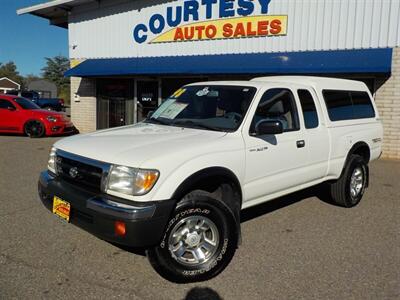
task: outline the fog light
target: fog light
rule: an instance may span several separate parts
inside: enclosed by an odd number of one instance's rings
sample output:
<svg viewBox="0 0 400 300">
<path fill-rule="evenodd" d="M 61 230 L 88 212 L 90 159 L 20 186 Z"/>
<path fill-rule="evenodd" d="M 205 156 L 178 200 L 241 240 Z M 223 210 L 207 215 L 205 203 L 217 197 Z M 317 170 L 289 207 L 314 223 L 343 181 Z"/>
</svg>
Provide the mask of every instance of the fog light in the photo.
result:
<svg viewBox="0 0 400 300">
<path fill-rule="evenodd" d="M 120 236 L 125 236 L 126 232 L 126 226 L 124 222 L 120 221 L 115 221 L 114 226 L 115 235 Z"/>
</svg>

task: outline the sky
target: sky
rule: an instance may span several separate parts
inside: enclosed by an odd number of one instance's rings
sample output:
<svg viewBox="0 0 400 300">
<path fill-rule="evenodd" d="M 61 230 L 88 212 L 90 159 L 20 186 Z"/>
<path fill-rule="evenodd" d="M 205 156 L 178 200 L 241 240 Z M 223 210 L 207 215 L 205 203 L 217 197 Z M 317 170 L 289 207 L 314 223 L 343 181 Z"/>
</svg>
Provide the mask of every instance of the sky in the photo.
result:
<svg viewBox="0 0 400 300">
<path fill-rule="evenodd" d="M 9 61 L 14 61 L 21 75 L 25 75 L 29 74 L 40 75 L 42 67 L 45 65 L 45 57 L 53 57 L 57 55 L 63 55 L 68 57 L 68 31 L 65 29 L 49 25 L 48 20 L 38 17 L 30 15 L 25 15 L 17 16 L 16 11 L 17 9 L 45 2 L 45 0 L 0 0 L 0 62 L 5 63 Z"/>
</svg>

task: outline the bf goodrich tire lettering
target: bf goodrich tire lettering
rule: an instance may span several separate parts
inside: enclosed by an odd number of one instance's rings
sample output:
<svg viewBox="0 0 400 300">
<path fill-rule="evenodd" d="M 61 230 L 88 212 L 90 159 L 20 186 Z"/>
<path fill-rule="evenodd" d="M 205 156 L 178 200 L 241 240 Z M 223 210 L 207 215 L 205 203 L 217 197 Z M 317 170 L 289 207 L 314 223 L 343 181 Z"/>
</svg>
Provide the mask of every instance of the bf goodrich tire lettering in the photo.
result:
<svg viewBox="0 0 400 300">
<path fill-rule="evenodd" d="M 175 210 L 168 224 L 163 237 L 159 245 L 154 248 L 147 251 L 148 259 L 161 276 L 171 281 L 182 283 L 206 280 L 215 276 L 221 272 L 227 265 L 234 255 L 237 246 L 238 234 L 234 216 L 228 207 L 218 200 L 206 195 L 208 193 L 202 192 L 193 192 L 182 199 Z"/>
</svg>

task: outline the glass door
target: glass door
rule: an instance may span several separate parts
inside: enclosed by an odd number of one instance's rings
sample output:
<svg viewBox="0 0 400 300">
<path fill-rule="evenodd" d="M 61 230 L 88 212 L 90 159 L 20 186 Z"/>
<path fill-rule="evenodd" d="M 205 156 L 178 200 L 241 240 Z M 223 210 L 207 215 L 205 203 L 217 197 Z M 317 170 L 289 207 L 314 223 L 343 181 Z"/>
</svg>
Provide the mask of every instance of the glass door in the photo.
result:
<svg viewBox="0 0 400 300">
<path fill-rule="evenodd" d="M 155 110 L 158 106 L 159 92 L 158 85 L 158 81 L 142 81 L 138 80 L 137 83 L 137 123 L 147 118 L 148 113 Z"/>
</svg>

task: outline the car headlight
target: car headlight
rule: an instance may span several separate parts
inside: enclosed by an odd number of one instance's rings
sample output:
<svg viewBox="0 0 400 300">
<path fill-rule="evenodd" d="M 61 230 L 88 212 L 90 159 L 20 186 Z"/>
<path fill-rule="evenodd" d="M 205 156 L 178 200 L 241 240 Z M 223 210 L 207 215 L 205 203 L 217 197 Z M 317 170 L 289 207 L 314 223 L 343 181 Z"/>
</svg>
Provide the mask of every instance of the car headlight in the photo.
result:
<svg viewBox="0 0 400 300">
<path fill-rule="evenodd" d="M 57 122 L 57 118 L 53 116 L 47 116 L 46 119 L 50 122 Z"/>
<path fill-rule="evenodd" d="M 140 169 L 117 165 L 112 165 L 110 169 L 105 187 L 105 192 L 112 191 L 134 196 L 138 196 L 143 195 L 147 193 L 152 189 L 156 182 L 159 176 L 159 171 L 155 170 Z"/>
<path fill-rule="evenodd" d="M 52 147 L 50 151 L 48 163 L 48 170 L 55 174 L 56 174 L 56 148 L 54 147 Z"/>
</svg>

